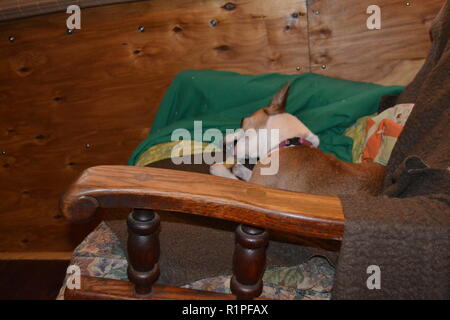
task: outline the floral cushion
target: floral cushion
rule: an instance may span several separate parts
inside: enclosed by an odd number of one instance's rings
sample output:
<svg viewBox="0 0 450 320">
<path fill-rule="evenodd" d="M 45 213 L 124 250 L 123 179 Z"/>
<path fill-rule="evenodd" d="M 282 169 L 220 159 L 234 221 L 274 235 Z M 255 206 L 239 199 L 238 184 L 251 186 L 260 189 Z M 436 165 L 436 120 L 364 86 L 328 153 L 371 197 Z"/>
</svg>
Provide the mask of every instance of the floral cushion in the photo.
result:
<svg viewBox="0 0 450 320">
<path fill-rule="evenodd" d="M 287 300 L 317 299 L 329 299 L 333 283 L 335 271 L 334 267 L 323 257 L 314 257 L 301 265 L 290 267 L 277 267 L 266 270 L 263 280 L 264 284 L 262 298 Z M 88 235 L 74 251 L 71 264 L 79 266 L 83 275 L 119 280 L 127 280 L 127 262 L 125 253 L 119 240 L 106 223 L 102 222 L 92 233 Z M 186 288 L 224 293 L 230 293 L 229 284 L 230 274 L 216 277 L 204 279 L 182 286 Z M 64 285 L 57 299 L 63 299 Z"/>
</svg>

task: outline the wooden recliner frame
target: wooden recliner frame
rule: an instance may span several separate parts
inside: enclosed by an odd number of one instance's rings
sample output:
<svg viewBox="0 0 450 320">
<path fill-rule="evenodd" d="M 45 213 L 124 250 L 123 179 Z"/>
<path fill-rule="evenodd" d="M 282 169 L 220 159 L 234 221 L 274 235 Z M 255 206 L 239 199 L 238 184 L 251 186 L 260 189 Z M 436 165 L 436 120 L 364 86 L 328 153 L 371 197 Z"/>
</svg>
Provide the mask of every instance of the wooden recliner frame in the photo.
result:
<svg viewBox="0 0 450 320">
<path fill-rule="evenodd" d="M 273 189 L 240 181 L 201 174 L 181 171 L 143 167 L 121 166 L 100 166 L 87 169 L 61 199 L 61 209 L 66 218 L 75 222 L 92 218 L 97 208 L 128 208 L 132 209 L 128 219 L 128 276 L 131 282 L 87 277 L 82 277 L 81 289 L 66 290 L 65 299 L 235 299 L 252 299 L 261 295 L 267 245 L 269 238 L 266 229 L 301 236 L 338 240 L 342 239 L 344 224 L 344 215 L 340 200 L 336 197 L 313 195 Z M 171 287 L 153 286 L 158 276 L 159 240 L 158 241 L 159 217 L 153 210 L 181 212 L 223 219 L 240 223 L 236 231 L 236 245 L 233 260 L 233 276 L 230 284 L 233 295 L 229 295 Z"/>
</svg>

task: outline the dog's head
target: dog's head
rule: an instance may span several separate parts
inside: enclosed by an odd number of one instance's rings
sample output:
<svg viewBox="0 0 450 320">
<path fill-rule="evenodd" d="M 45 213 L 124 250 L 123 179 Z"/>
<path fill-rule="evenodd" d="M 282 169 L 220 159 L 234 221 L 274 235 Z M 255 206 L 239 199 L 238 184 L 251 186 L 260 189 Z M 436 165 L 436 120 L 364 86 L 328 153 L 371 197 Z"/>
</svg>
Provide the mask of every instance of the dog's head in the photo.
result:
<svg viewBox="0 0 450 320">
<path fill-rule="evenodd" d="M 241 128 L 245 131 L 252 129 L 260 129 L 267 128 L 267 124 L 269 120 L 269 118 L 275 116 L 275 115 L 286 114 L 286 104 L 290 83 L 287 83 L 283 88 L 276 93 L 271 102 L 268 106 L 260 109 L 248 116 L 243 118 L 241 122 Z"/>
<path fill-rule="evenodd" d="M 252 114 L 242 119 L 241 124 L 241 129 L 232 134 L 226 136 L 224 142 L 227 145 L 234 143 L 235 149 L 235 154 L 238 159 L 248 158 L 255 159 L 264 157 L 268 151 L 277 146 L 280 142 L 293 137 L 301 137 L 307 139 L 316 148 L 319 144 L 319 139 L 296 117 L 286 112 L 286 104 L 290 83 L 288 83 L 275 94 L 269 105 L 256 111 Z M 275 137 L 271 135 L 271 130 L 277 130 L 278 134 Z M 265 148 L 261 148 L 264 144 Z"/>
</svg>

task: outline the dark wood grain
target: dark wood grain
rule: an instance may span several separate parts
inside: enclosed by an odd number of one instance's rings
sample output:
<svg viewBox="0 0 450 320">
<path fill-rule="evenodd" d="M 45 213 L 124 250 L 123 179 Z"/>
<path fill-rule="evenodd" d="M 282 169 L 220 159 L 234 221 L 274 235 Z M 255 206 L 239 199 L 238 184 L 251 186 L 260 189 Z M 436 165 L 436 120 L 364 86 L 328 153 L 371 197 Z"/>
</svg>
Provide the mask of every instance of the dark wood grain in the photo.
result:
<svg viewBox="0 0 450 320">
<path fill-rule="evenodd" d="M 261 295 L 263 288 L 263 277 L 266 265 L 266 252 L 269 241 L 269 233 L 265 230 L 240 224 L 236 230 L 236 241 L 233 259 L 233 275 L 231 279 L 230 286 L 231 291 L 235 294 L 238 299 L 243 300 L 247 300 L 255 298 Z"/>
<path fill-rule="evenodd" d="M 311 1 L 308 10 L 311 65 L 311 72 L 357 81 L 367 81 L 387 85 L 406 85 L 411 82 L 417 72 L 424 62 L 431 44 L 429 37 L 429 28 L 431 22 L 446 0 L 407 1 L 401 0 L 322 0 Z M 365 12 L 370 5 L 378 5 L 381 10 L 381 30 L 368 30 L 366 23 L 369 15 Z"/>
<path fill-rule="evenodd" d="M 153 284 L 159 276 L 159 267 L 158 263 L 160 252 L 159 236 L 160 220 L 159 216 L 151 210 L 143 209 L 134 209 L 130 214 L 127 221 L 128 229 L 127 255 L 128 267 L 127 272 L 129 280 L 135 285 L 135 291 L 137 295 L 147 295 L 151 293 Z"/>
<path fill-rule="evenodd" d="M 309 71 L 307 24 L 305 16 L 291 18 L 293 12 L 306 13 L 306 0 L 287 0 L 280 2 L 269 0 L 234 0 L 235 10 L 227 10 L 223 7 L 226 2 L 218 0 L 154 0 L 82 9 L 82 30 L 77 30 L 71 35 L 66 34 L 67 13 L 59 13 L 0 23 L 0 200 L 0 251 L 72 251 L 96 225 L 69 225 L 58 212 L 58 200 L 71 182 L 87 167 L 105 164 L 125 164 L 135 147 L 145 138 L 163 95 L 175 75 L 184 69 L 212 69 L 254 74 L 277 72 L 294 74 Z M 208 23 L 214 18 L 219 22 L 215 28 Z M 16 38 L 14 42 L 7 41 L 10 34 Z M 145 26 L 145 32 L 138 32 L 139 26 Z"/>
<path fill-rule="evenodd" d="M 71 186 L 61 201 L 61 209 L 66 218 L 72 221 L 80 221 L 92 218 L 97 208 L 115 208 L 120 207 L 141 208 L 190 213 L 224 219 L 267 229 L 301 235 L 330 239 L 341 239 L 343 234 L 344 216 L 340 200 L 336 197 L 312 195 L 268 188 L 240 181 L 202 174 L 155 168 L 123 166 L 100 166 L 90 168 Z"/>
<path fill-rule="evenodd" d="M 200 291 L 176 287 L 160 286 L 154 286 L 151 294 L 146 296 L 136 295 L 132 282 L 82 276 L 81 279 L 81 289 L 77 290 L 73 290 L 65 289 L 64 298 L 68 300 L 121 300 L 125 299 L 130 300 L 232 300 L 236 299 L 234 295 L 216 293 L 214 292 Z"/>
<path fill-rule="evenodd" d="M 71 35 L 65 34 L 67 14 L 58 13 L 0 23 L 0 251 L 18 254 L 25 252 L 70 252 L 95 226 L 95 222 L 88 225 L 72 225 L 63 220 L 58 211 L 58 200 L 69 184 L 86 168 L 104 164 L 124 164 L 137 144 L 145 138 L 163 95 L 176 73 L 185 69 L 212 69 L 254 74 L 276 72 L 297 74 L 310 71 L 352 80 L 371 81 L 383 84 L 407 84 L 421 66 L 429 48 L 428 26 L 444 0 L 410 1 L 411 6 L 406 6 L 407 1 L 325 0 L 308 1 L 308 11 L 304 0 L 236 0 L 232 11 L 224 7 L 227 1 L 211 0 L 153 0 L 92 8 L 82 9 L 82 28 Z M 381 4 L 383 30 L 369 32 L 365 27 L 368 4 Z M 215 28 L 209 25 L 212 18 L 219 22 Z M 136 31 L 140 25 L 145 26 L 145 32 Z M 15 36 L 15 42 L 8 41 L 9 36 Z"/>
</svg>

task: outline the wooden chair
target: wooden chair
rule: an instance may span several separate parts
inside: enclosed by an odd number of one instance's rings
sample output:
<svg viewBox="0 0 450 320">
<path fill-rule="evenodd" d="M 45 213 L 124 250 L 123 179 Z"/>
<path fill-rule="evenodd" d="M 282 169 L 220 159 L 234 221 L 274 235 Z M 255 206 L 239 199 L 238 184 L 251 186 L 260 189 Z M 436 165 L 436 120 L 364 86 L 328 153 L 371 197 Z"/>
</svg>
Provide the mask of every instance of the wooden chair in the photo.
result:
<svg viewBox="0 0 450 320">
<path fill-rule="evenodd" d="M 313 195 L 273 189 L 240 181 L 201 174 L 181 171 L 143 167 L 121 166 L 97 166 L 86 170 L 61 199 L 61 210 L 67 219 L 76 222 L 92 218 L 97 208 L 128 208 L 132 209 L 127 221 L 128 229 L 128 277 L 131 282 L 88 277 L 82 277 L 80 289 L 66 290 L 65 299 L 253 299 L 260 295 L 263 287 L 262 278 L 265 269 L 266 249 L 269 239 L 267 229 L 295 235 L 337 240 L 342 240 L 344 225 L 344 215 L 340 200 L 336 197 Z M 159 216 L 152 210 L 181 212 L 223 219 L 240 223 L 236 231 L 236 241 L 233 262 L 233 275 L 230 285 L 233 295 L 223 294 L 171 287 L 153 286 L 159 275 L 158 259 L 159 255 Z"/>
</svg>

